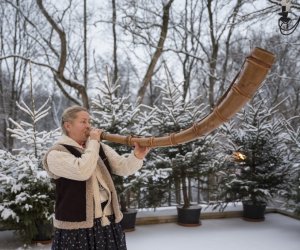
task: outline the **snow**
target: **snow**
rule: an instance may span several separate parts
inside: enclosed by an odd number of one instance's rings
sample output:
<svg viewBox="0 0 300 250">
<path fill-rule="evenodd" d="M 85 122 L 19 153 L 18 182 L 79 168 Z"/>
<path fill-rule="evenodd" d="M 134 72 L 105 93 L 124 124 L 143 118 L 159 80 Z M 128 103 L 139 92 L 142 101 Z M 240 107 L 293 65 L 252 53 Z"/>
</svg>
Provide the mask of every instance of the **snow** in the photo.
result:
<svg viewBox="0 0 300 250">
<path fill-rule="evenodd" d="M 133 250 L 148 250 L 156 249 L 169 250 L 190 249 L 229 250 L 241 249 L 246 250 L 250 249 L 277 250 L 287 249 L 292 250 L 299 250 L 300 242 L 299 235 L 300 229 L 300 225 L 299 221 L 276 214 L 267 214 L 265 222 L 259 223 L 246 222 L 239 218 L 229 219 L 207 220 L 202 220 L 202 226 L 191 228 L 180 227 L 173 223 L 147 226 L 139 226 L 135 232 L 131 234 L 127 234 L 128 249 Z"/>
<path fill-rule="evenodd" d="M 136 231 L 127 233 L 126 234 L 128 250 L 180 250 L 184 249 L 189 250 L 207 249 L 212 250 L 251 250 L 255 249 L 262 250 L 300 250 L 300 221 L 277 213 L 268 213 L 264 222 L 249 222 L 245 221 L 240 218 L 220 219 L 210 219 L 202 220 L 202 225 L 198 227 L 184 227 L 180 226 L 175 223 L 158 224 L 152 225 L 144 225 L 136 226 Z M 17 240 L 11 231 L 0 232 L 0 249 L 10 250 L 11 249 L 23 249 L 21 243 Z M 33 245 L 29 247 L 35 250 L 50 250 L 50 244 L 48 245 Z"/>
<path fill-rule="evenodd" d="M 0 207 L 0 211 L 2 211 L 1 213 L 1 217 L 5 220 L 10 217 L 14 218 L 18 218 L 17 217 L 14 211 L 10 209 L 6 208 L 4 208 L 1 204 Z"/>
</svg>

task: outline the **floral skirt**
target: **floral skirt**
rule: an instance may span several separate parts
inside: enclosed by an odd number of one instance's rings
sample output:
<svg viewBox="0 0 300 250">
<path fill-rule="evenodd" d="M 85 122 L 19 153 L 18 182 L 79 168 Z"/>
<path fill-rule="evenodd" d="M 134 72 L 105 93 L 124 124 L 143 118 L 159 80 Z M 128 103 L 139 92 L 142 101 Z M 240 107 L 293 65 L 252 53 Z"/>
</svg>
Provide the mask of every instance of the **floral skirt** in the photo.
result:
<svg viewBox="0 0 300 250">
<path fill-rule="evenodd" d="M 120 223 L 115 223 L 113 216 L 108 216 L 112 224 L 102 227 L 101 222 L 99 218 L 94 220 L 94 226 L 91 228 L 70 230 L 62 229 L 55 229 L 54 237 L 52 245 L 52 250 L 75 250 L 79 249 L 84 250 L 127 250 L 125 236 Z"/>
</svg>

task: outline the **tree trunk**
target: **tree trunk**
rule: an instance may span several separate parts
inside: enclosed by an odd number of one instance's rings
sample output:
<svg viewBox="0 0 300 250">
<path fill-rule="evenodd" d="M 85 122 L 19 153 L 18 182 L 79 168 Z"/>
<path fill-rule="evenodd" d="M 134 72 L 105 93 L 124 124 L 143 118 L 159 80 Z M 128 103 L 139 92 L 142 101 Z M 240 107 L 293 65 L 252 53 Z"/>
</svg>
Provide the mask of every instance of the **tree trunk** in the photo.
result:
<svg viewBox="0 0 300 250">
<path fill-rule="evenodd" d="M 183 208 L 187 208 L 191 205 L 190 204 L 188 196 L 188 189 L 186 183 L 187 176 L 186 173 L 185 168 L 183 165 L 181 168 L 181 178 L 180 176 L 181 180 L 182 188 L 183 199 L 184 203 Z"/>
<path fill-rule="evenodd" d="M 188 177 L 188 191 L 189 197 L 188 195 L 189 199 L 189 202 L 192 202 L 193 200 L 192 185 L 192 178 L 190 177 Z"/>
<path fill-rule="evenodd" d="M 118 71 L 117 54 L 117 43 L 116 26 L 116 4 L 115 0 L 112 0 L 112 21 L 113 39 L 113 61 L 114 65 L 113 78 L 113 83 L 115 83 L 117 81 L 118 77 Z"/>
<path fill-rule="evenodd" d="M 88 83 L 88 67 L 87 44 L 87 0 L 84 0 L 83 20 L 83 32 L 84 54 L 84 83 L 85 89 L 87 89 Z"/>
<path fill-rule="evenodd" d="M 233 33 L 234 25 L 235 22 L 240 9 L 242 0 L 238 0 L 235 6 L 231 17 L 233 25 L 230 25 L 227 37 L 225 41 L 225 54 L 224 63 L 222 69 L 222 78 L 220 88 L 220 93 L 223 93 L 225 89 L 227 72 L 228 63 L 229 55 L 229 51 L 231 38 Z"/>
<path fill-rule="evenodd" d="M 7 119 L 6 115 L 7 113 L 6 108 L 6 104 L 4 96 L 4 90 L 5 92 L 4 83 L 5 79 L 4 78 L 4 74 L 2 74 L 2 60 L 0 60 L 0 95 L 1 104 L 2 108 L 0 108 L 0 114 L 1 120 L 4 122 L 0 125 L 2 125 L 2 130 L 1 132 L 2 136 L 0 135 L 2 142 L 2 146 L 0 143 L 0 148 L 7 148 L 8 144 L 7 139 L 8 141 L 7 134 Z M 0 55 L 4 54 L 4 41 L 3 26 L 3 22 L 0 22 Z M 2 9 L 1 8 L 2 12 L 1 14 L 2 18 L 4 16 L 3 14 L 4 10 Z"/>
<path fill-rule="evenodd" d="M 197 174 L 197 202 L 199 205 L 201 200 L 200 197 L 201 187 L 200 182 L 201 184 L 199 174 Z"/>
<path fill-rule="evenodd" d="M 168 179 L 168 188 L 169 186 L 168 191 L 168 206 L 171 206 L 172 202 L 172 184 L 171 179 Z"/>
<path fill-rule="evenodd" d="M 143 79 L 142 85 L 138 91 L 139 104 L 140 103 L 142 103 L 146 92 L 146 90 L 152 78 L 155 67 L 163 51 L 165 40 L 167 36 L 169 21 L 169 14 L 171 6 L 174 0 L 170 0 L 167 4 L 163 6 L 163 19 L 162 17 L 163 22 L 162 23 L 160 36 L 156 49 L 155 53 L 153 55 L 145 75 Z"/>
<path fill-rule="evenodd" d="M 175 190 L 176 203 L 179 204 L 181 203 L 181 189 L 180 180 L 178 176 L 174 176 L 174 180 Z"/>
<path fill-rule="evenodd" d="M 63 84 L 65 84 L 70 87 L 74 89 L 81 97 L 82 102 L 83 106 L 89 109 L 89 101 L 87 91 L 84 85 L 81 84 L 74 80 L 65 77 L 64 73 L 66 65 L 67 59 L 67 43 L 66 34 L 62 28 L 57 24 L 47 11 L 44 6 L 42 0 L 36 0 L 36 2 L 41 12 L 53 29 L 58 35 L 60 40 L 59 64 L 56 71 L 54 72 L 53 73 L 57 83 L 59 87 L 62 91 L 66 97 L 77 104 L 79 104 L 78 103 L 75 98 L 71 98 L 71 97 L 65 89 L 64 90 Z"/>
</svg>

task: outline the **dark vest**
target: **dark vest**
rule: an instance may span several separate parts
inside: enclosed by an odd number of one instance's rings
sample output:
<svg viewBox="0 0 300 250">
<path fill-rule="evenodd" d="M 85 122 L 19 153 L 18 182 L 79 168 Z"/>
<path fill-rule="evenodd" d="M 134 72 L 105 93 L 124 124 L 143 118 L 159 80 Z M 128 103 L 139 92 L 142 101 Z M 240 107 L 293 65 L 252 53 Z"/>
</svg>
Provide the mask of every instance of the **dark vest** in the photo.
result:
<svg viewBox="0 0 300 250">
<path fill-rule="evenodd" d="M 72 222 L 77 222 L 86 221 L 86 181 L 81 181 L 73 180 L 62 177 L 55 180 L 56 188 L 55 218 L 58 220 Z M 64 144 L 60 144 L 63 146 L 72 154 L 77 158 L 81 157 L 82 153 L 72 146 Z M 108 169 L 111 174 L 111 169 L 109 163 L 102 146 L 100 147 L 99 155 Z"/>
</svg>

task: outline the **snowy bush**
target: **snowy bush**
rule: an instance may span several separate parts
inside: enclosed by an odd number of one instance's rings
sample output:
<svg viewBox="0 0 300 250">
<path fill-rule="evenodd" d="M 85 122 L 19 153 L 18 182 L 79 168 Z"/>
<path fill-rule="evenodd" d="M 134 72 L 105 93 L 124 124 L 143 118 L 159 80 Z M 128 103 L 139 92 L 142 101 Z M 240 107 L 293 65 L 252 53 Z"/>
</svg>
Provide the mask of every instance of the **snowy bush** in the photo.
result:
<svg viewBox="0 0 300 250">
<path fill-rule="evenodd" d="M 236 201 L 250 201 L 255 204 L 257 203 L 266 202 L 275 196 L 287 197 L 291 189 L 291 175 L 292 163 L 287 159 L 288 151 L 287 141 L 285 134 L 286 130 L 282 122 L 283 118 L 279 116 L 276 108 L 270 108 L 265 101 L 256 101 L 253 105 L 249 104 L 244 111 L 238 114 L 236 119 L 228 123 L 223 126 L 223 131 L 225 135 L 223 147 L 224 159 L 223 170 L 218 173 L 221 178 L 220 190 L 220 196 L 225 202 Z"/>
<path fill-rule="evenodd" d="M 30 242 L 33 237 L 37 234 L 37 224 L 52 220 L 54 209 L 54 191 L 53 186 L 48 177 L 46 171 L 42 169 L 41 160 L 46 150 L 52 143 L 59 134 L 58 130 L 47 132 L 43 131 L 37 132 L 36 125 L 39 120 L 44 118 L 48 113 L 49 108 L 45 108 L 48 102 L 48 100 L 40 109 L 36 110 L 34 106 L 30 109 L 24 102 L 16 105 L 31 119 L 31 123 L 20 121 L 22 122 L 11 121 L 16 127 L 10 130 L 12 136 L 17 140 L 19 147 L 13 150 L 13 153 L 1 150 L 0 155 L 0 223 L 6 227 L 12 229 L 16 229 L 25 242 Z"/>
<path fill-rule="evenodd" d="M 140 181 L 136 188 L 139 193 L 139 199 L 137 202 L 139 208 L 154 208 L 159 207 L 168 203 L 168 196 L 170 188 L 170 183 L 169 179 L 172 172 L 170 161 L 169 157 L 161 157 L 158 153 L 157 155 L 157 150 L 152 149 L 149 154 L 146 161 L 144 166 L 139 177 Z"/>
<path fill-rule="evenodd" d="M 213 135 L 208 135 L 187 143 L 176 146 L 164 148 L 159 148 L 155 150 L 156 154 L 165 159 L 168 164 L 163 165 L 159 163 L 159 157 L 156 163 L 152 164 L 159 166 L 163 169 L 167 167 L 172 169 L 167 180 L 168 184 L 165 188 L 175 190 L 176 202 L 177 204 L 184 203 L 184 207 L 189 207 L 193 196 L 191 187 L 198 183 L 197 190 L 199 193 L 199 183 L 207 181 L 203 177 L 208 174 L 208 169 L 214 165 L 214 149 L 217 137 Z M 161 87 L 162 103 L 159 107 L 155 107 L 156 113 L 152 122 L 154 130 L 159 132 L 160 136 L 166 135 L 186 129 L 190 127 L 196 122 L 203 118 L 207 109 L 204 105 L 200 104 L 197 98 L 189 101 L 185 101 L 180 90 L 181 85 L 169 82 L 168 81 L 165 87 Z M 181 200 L 181 193 L 183 198 Z M 170 198 L 171 194 L 168 195 Z"/>
<path fill-rule="evenodd" d="M 294 117 L 285 122 L 285 125 L 287 129 L 287 137 L 289 140 L 289 149 L 290 149 L 289 153 L 288 158 L 293 164 L 292 169 L 294 178 L 290 179 L 293 183 L 293 190 L 291 194 L 291 199 L 289 200 L 288 207 L 293 209 L 296 214 L 300 215 L 300 128 L 296 122 L 294 126 L 293 125 L 293 121 L 295 120 L 299 120 L 299 117 Z"/>
<path fill-rule="evenodd" d="M 103 85 L 97 88 L 96 97 L 92 99 L 91 114 L 93 126 L 100 128 L 109 133 L 125 135 L 145 135 L 145 130 L 139 131 L 140 126 L 138 125 L 140 120 L 139 116 L 141 108 L 130 103 L 130 96 L 123 96 L 118 94 L 118 90 L 120 86 L 119 82 L 112 82 L 108 75 L 106 81 L 103 81 Z M 146 175 L 138 171 L 136 174 L 126 177 L 116 176 L 112 176 L 115 182 L 117 191 L 119 195 L 120 204 L 122 212 L 126 212 L 131 203 L 132 200 L 135 200 L 135 189 Z M 110 143 L 112 142 L 107 142 L 107 144 L 113 147 L 120 155 L 129 154 L 132 150 L 132 148 L 125 145 Z"/>
</svg>

